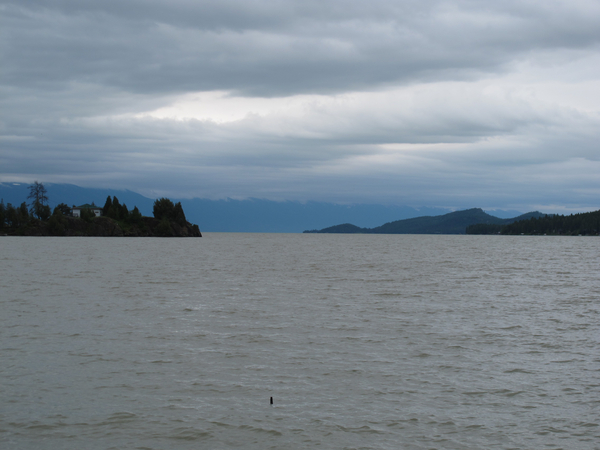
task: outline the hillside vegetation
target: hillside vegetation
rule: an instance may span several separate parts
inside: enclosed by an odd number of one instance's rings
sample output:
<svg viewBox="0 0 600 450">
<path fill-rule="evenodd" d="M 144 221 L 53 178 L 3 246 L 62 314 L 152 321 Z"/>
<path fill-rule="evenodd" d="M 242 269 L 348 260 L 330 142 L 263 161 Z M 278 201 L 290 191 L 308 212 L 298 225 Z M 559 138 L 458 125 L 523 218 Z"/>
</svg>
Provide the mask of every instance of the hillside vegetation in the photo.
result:
<svg viewBox="0 0 600 450">
<path fill-rule="evenodd" d="M 539 212 L 532 212 L 510 219 L 501 219 L 488 214 L 479 208 L 473 208 L 468 210 L 458 211 L 438 216 L 426 216 L 390 222 L 375 228 L 360 228 L 350 224 L 337 225 L 319 230 L 315 230 L 305 231 L 305 233 L 350 233 L 373 234 L 465 234 L 468 226 L 478 224 L 482 224 L 494 226 L 502 226 L 525 218 L 544 216 Z"/>
<path fill-rule="evenodd" d="M 187 222 L 180 203 L 174 204 L 168 199 L 163 198 L 155 201 L 153 213 L 154 217 L 144 217 L 136 207 L 130 211 L 125 204 L 121 204 L 116 197 L 108 197 L 102 211 L 102 215 L 97 218 L 90 208 L 81 208 L 81 217 L 73 217 L 71 208 L 63 203 L 57 205 L 51 213 L 43 184 L 36 182 L 31 188 L 31 193 L 28 198 L 32 200 L 29 206 L 25 201 L 18 207 L 0 202 L 0 233 L 6 235 L 29 236 L 103 236 L 108 237 L 119 236 L 156 237 L 202 237 L 198 226 Z"/>
<path fill-rule="evenodd" d="M 594 212 L 574 214 L 568 216 L 560 215 L 546 215 L 539 217 L 533 217 L 526 220 L 519 220 L 509 224 L 499 226 L 480 224 L 471 226 L 466 229 L 468 234 L 535 235 L 598 235 L 600 231 L 600 210 Z"/>
</svg>

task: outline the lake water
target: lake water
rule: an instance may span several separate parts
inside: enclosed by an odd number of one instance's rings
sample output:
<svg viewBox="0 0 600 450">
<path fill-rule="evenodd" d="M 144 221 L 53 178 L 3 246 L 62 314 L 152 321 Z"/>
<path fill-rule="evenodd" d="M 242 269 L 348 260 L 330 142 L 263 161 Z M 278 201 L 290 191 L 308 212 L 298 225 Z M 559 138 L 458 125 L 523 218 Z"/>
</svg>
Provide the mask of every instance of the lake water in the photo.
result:
<svg viewBox="0 0 600 450">
<path fill-rule="evenodd" d="M 232 449 L 599 449 L 600 441 L 600 239 L 591 237 L 550 237 L 279 234 L 207 234 L 202 239 L 0 237 L 0 449 Z"/>
</svg>

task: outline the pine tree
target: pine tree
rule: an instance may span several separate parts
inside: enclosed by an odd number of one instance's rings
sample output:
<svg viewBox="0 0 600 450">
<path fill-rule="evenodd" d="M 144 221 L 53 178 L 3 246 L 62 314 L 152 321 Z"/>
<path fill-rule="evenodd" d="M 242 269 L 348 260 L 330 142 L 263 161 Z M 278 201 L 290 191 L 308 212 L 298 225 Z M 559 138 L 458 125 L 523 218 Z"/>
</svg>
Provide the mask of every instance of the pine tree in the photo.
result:
<svg viewBox="0 0 600 450">
<path fill-rule="evenodd" d="M 166 218 L 168 220 L 172 220 L 175 207 L 171 200 L 166 198 L 162 198 L 155 201 L 153 207 L 153 214 L 155 218 L 160 219 Z"/>
<path fill-rule="evenodd" d="M 113 195 L 112 207 L 110 217 L 116 220 L 120 220 L 121 218 L 121 206 L 117 197 Z"/>
<path fill-rule="evenodd" d="M 186 218 L 180 202 L 179 202 L 175 204 L 173 211 L 173 215 L 172 220 L 173 220 L 178 224 L 181 226 L 185 226 L 186 222 Z"/>
<path fill-rule="evenodd" d="M 102 210 L 102 214 L 105 216 L 108 216 L 109 214 L 110 208 L 112 207 L 112 203 L 110 195 L 109 195 Z"/>
<path fill-rule="evenodd" d="M 6 217 L 6 208 L 3 199 L 0 202 L 0 229 L 3 229 L 5 225 Z"/>
</svg>

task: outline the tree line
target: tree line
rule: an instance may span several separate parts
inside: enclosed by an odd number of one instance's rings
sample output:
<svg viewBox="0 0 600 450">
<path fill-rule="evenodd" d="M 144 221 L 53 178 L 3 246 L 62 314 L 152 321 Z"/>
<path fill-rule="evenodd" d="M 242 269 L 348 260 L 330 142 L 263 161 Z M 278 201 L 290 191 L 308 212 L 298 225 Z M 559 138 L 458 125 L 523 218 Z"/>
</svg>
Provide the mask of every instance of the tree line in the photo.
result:
<svg viewBox="0 0 600 450">
<path fill-rule="evenodd" d="M 64 203 L 58 204 L 52 212 L 48 204 L 47 190 L 42 183 L 35 181 L 29 188 L 29 194 L 27 198 L 30 202 L 24 202 L 16 207 L 9 203 L 5 205 L 3 201 L 0 201 L 0 230 L 22 230 L 30 226 L 35 226 L 40 223 L 46 223 L 53 232 L 60 234 L 66 226 L 66 217 L 72 217 L 72 208 Z M 170 199 L 162 198 L 155 200 L 153 208 L 153 216 L 160 221 L 157 230 L 160 235 L 167 236 L 172 235 L 171 221 L 183 227 L 187 222 L 181 203 L 174 204 Z M 131 212 L 125 204 L 121 204 L 116 196 L 109 195 L 102 209 L 102 215 L 118 222 L 123 229 L 132 226 L 145 228 L 143 217 L 136 205 Z M 80 216 L 81 220 L 90 223 L 97 219 L 92 209 L 82 208 Z"/>
<path fill-rule="evenodd" d="M 102 215 L 118 221 L 121 221 L 127 223 L 136 224 L 140 223 L 143 216 L 142 215 L 136 205 L 133 210 L 129 211 L 126 204 L 121 204 L 116 196 L 111 197 L 109 195 L 102 209 Z M 85 212 L 88 219 L 89 218 L 93 219 L 96 215 L 90 210 L 83 209 L 81 212 L 82 216 Z"/>
<path fill-rule="evenodd" d="M 534 217 L 527 220 L 523 220 L 504 225 L 486 224 L 478 224 L 467 227 L 466 233 L 471 234 L 534 235 L 598 235 L 600 232 L 600 210 L 593 212 L 573 214 L 567 216 L 563 215 L 547 215 L 540 217 Z"/>
<path fill-rule="evenodd" d="M 0 228 L 21 228 L 27 225 L 34 219 L 46 221 L 51 217 L 51 210 L 48 204 L 47 190 L 42 183 L 35 181 L 29 188 L 29 194 L 27 198 L 32 201 L 29 205 L 25 201 L 21 205 L 16 207 L 9 203 L 5 205 L 3 201 L 0 201 Z M 61 206 L 67 206 L 63 204 L 56 206 L 55 211 Z"/>
</svg>

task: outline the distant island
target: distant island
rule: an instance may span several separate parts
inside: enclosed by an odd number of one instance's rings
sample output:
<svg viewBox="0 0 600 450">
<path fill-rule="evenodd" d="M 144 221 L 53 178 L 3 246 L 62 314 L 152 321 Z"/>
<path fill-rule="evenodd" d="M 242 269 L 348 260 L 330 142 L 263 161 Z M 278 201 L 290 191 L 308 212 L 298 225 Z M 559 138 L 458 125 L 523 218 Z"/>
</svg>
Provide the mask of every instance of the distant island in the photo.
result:
<svg viewBox="0 0 600 450">
<path fill-rule="evenodd" d="M 479 208 L 468 209 L 437 216 L 426 216 L 390 222 L 375 228 L 361 228 L 348 223 L 317 230 L 308 230 L 303 233 L 342 233 L 377 234 L 509 234 L 517 235 L 524 234 L 587 235 L 598 235 L 600 228 L 600 211 L 578 214 L 569 216 L 547 215 L 537 211 L 527 213 L 514 218 L 501 219 L 488 214 Z"/>
<path fill-rule="evenodd" d="M 16 236 L 80 236 L 121 237 L 202 237 L 198 226 L 187 221 L 180 202 L 175 204 L 166 197 L 154 201 L 153 217 L 143 217 L 136 205 L 131 211 L 115 197 L 108 196 L 105 205 L 101 207 L 91 204 L 70 207 L 64 203 L 58 204 L 51 212 L 43 183 L 36 182 L 29 187 L 31 204 L 24 202 L 18 207 L 0 202 L 0 234 Z"/>
</svg>

